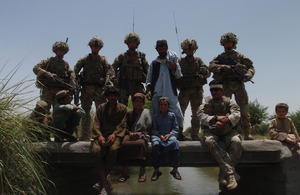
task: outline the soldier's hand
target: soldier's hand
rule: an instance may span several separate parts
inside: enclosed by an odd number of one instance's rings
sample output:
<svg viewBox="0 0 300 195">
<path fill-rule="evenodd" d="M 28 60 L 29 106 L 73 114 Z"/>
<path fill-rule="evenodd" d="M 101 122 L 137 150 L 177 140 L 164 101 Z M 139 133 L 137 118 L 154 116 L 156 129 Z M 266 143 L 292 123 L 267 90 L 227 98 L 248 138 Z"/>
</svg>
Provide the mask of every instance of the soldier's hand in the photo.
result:
<svg viewBox="0 0 300 195">
<path fill-rule="evenodd" d="M 208 73 L 208 69 L 203 67 L 200 68 L 200 73 L 203 75 L 207 75 Z"/>
<path fill-rule="evenodd" d="M 226 116 L 218 116 L 217 119 L 219 121 L 225 124 L 225 123 L 229 123 L 230 121 L 228 117 Z"/>
<path fill-rule="evenodd" d="M 246 72 L 247 74 L 247 66 L 240 63 L 238 63 L 237 65 L 236 63 L 236 68 L 237 68 L 242 72 L 245 74 Z"/>
<path fill-rule="evenodd" d="M 221 131 L 223 129 L 224 125 L 224 123 L 220 121 L 218 121 L 217 123 L 216 121 L 215 128 L 217 131 Z"/>
<path fill-rule="evenodd" d="M 53 74 L 49 72 L 45 72 L 45 75 L 48 80 L 51 81 L 55 82 L 55 80 L 56 74 Z"/>
<path fill-rule="evenodd" d="M 224 70 L 229 69 L 230 69 L 232 68 L 228 65 L 221 65 L 220 68 Z"/>
</svg>

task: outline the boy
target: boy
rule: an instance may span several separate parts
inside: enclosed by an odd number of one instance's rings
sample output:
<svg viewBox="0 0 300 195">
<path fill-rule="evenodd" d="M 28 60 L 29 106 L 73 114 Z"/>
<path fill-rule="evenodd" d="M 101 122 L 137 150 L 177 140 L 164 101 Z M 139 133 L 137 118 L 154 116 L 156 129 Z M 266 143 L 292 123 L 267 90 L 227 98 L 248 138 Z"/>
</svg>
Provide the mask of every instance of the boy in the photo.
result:
<svg viewBox="0 0 300 195">
<path fill-rule="evenodd" d="M 291 150 L 296 152 L 299 148 L 298 142 L 299 140 L 299 135 L 296 129 L 294 124 L 290 118 L 286 118 L 286 116 L 288 112 L 288 105 L 284 103 L 280 103 L 276 105 L 275 110 L 277 117 L 278 118 L 273 119 L 270 124 L 269 127 L 269 134 L 271 139 L 289 143 L 292 147 Z"/>
<path fill-rule="evenodd" d="M 163 158 L 164 150 L 170 151 L 170 155 L 171 165 L 174 169 L 169 173 L 176 179 L 181 180 L 181 176 L 178 171 L 178 168 L 180 163 L 179 158 L 180 154 L 179 149 L 179 143 L 177 139 L 177 135 L 179 131 L 179 127 L 177 121 L 176 115 L 172 112 L 169 111 L 170 106 L 170 102 L 169 98 L 165 97 L 161 97 L 158 103 L 158 107 L 160 112 L 154 115 L 153 120 L 153 126 L 151 134 L 152 146 L 152 156 L 154 169 L 155 169 L 152 176 L 151 181 L 157 180 L 162 174 L 159 169 L 163 162 Z"/>
<path fill-rule="evenodd" d="M 57 102 L 54 106 L 53 113 L 54 127 L 61 130 L 57 132 L 57 136 L 55 137 L 55 141 L 78 141 L 77 138 L 73 137 L 72 135 L 75 131 L 80 122 L 80 118 L 84 116 L 85 114 L 84 110 L 81 108 L 77 106 L 72 105 L 71 103 L 72 99 L 72 95 L 66 90 L 62 90 L 55 94 L 57 95 L 56 96 Z"/>
</svg>

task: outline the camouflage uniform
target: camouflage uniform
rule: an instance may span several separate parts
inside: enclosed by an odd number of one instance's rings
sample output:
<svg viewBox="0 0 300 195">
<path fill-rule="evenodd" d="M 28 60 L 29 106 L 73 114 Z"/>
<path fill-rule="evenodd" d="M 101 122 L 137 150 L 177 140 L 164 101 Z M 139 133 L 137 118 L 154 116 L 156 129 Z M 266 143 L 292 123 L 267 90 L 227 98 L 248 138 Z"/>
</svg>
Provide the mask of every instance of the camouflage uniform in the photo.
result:
<svg viewBox="0 0 300 195">
<path fill-rule="evenodd" d="M 45 108 L 49 113 L 52 104 L 53 106 L 56 101 L 55 96 L 58 91 L 63 90 L 74 90 L 75 86 L 75 75 L 69 66 L 69 64 L 61 58 L 57 56 L 43 60 L 33 67 L 33 71 L 37 76 L 37 87 L 41 89 L 41 94 L 40 99 L 44 101 L 48 104 Z M 64 42 L 59 41 L 54 44 L 52 49 L 54 53 L 59 49 L 63 50 L 67 53 L 69 49 L 68 45 Z M 67 86 L 58 82 L 55 78 L 59 79 L 72 86 Z M 35 110 L 39 108 L 37 108 L 37 106 Z"/>
<path fill-rule="evenodd" d="M 235 171 L 235 167 L 240 159 L 242 153 L 241 140 L 240 136 L 234 129 L 240 118 L 240 110 L 233 100 L 231 100 L 227 97 L 223 96 L 222 100 L 216 100 L 210 97 L 199 108 L 198 113 L 201 123 L 201 127 L 204 131 L 203 134 L 203 138 L 211 153 L 218 163 L 220 167 L 220 175 L 224 176 L 228 179 L 232 175 L 238 177 Z M 214 128 L 215 122 L 214 118 L 217 116 L 228 116 L 231 123 L 226 123 L 221 131 Z M 227 151 L 221 148 L 217 141 L 224 141 L 227 147 Z M 237 181 L 240 178 L 236 178 Z"/>
<path fill-rule="evenodd" d="M 49 132 L 49 126 L 52 126 L 53 124 L 51 116 L 51 114 L 45 107 L 49 106 L 48 105 L 47 102 L 43 101 L 44 100 L 39 100 L 36 104 L 35 111 L 30 114 L 29 119 L 38 122 L 38 126 L 42 129 L 47 129 L 48 131 L 46 132 Z M 50 133 L 43 133 L 38 131 L 34 131 L 33 134 L 38 140 L 42 141 L 46 141 L 50 140 Z"/>
<path fill-rule="evenodd" d="M 179 59 L 179 63 L 183 76 L 183 77 L 178 80 L 177 87 L 181 90 L 178 97 L 181 108 L 183 115 L 184 115 L 189 102 L 191 103 L 192 114 L 191 125 L 191 136 L 193 140 L 199 139 L 198 137 L 200 126 L 200 121 L 197 115 L 197 110 L 202 103 L 203 95 L 203 85 L 207 83 L 207 79 L 210 75 L 208 68 L 204 63 L 201 58 L 196 57 L 195 59 L 194 56 L 191 62 L 187 57 Z M 196 40 L 186 39 L 181 45 L 183 52 L 187 49 L 191 49 L 195 52 L 198 48 Z"/>
<path fill-rule="evenodd" d="M 144 88 L 143 83 L 145 83 L 149 65 L 145 57 L 145 54 L 141 52 L 134 52 L 134 55 L 130 55 L 129 51 L 121 54 L 114 60 L 112 65 L 114 70 L 116 74 L 118 84 L 117 85 L 120 91 L 119 102 L 127 106 L 128 104 L 128 100 L 129 96 L 133 97 L 137 93 L 144 93 Z M 131 42 L 136 42 L 138 47 L 140 40 L 138 35 L 134 33 L 130 33 L 125 36 L 124 43 L 127 44 Z"/>
<path fill-rule="evenodd" d="M 82 87 L 81 92 L 81 96 L 80 98 L 82 106 L 86 114 L 82 119 L 82 135 L 81 140 L 89 140 L 90 136 L 91 115 L 90 114 L 92 103 L 94 100 L 96 108 L 101 104 L 106 102 L 106 98 L 103 94 L 103 90 L 105 86 L 112 86 L 111 79 L 114 75 L 114 72 L 111 66 L 108 62 L 105 56 L 101 56 L 97 54 L 96 60 L 92 58 L 92 54 L 90 54 L 80 59 L 79 59 L 74 68 L 74 71 L 77 76 L 83 68 L 83 77 L 81 83 Z M 101 39 L 97 37 L 93 37 L 90 41 L 88 45 L 91 47 L 95 45 L 96 46 L 100 46 L 100 50 L 104 45 Z"/>
<path fill-rule="evenodd" d="M 245 88 L 244 82 L 246 82 L 254 76 L 255 70 L 253 66 L 253 62 L 247 57 L 240 53 L 233 50 L 234 51 L 226 51 L 222 53 L 211 61 L 209 66 L 209 70 L 214 73 L 213 78 L 216 80 L 222 81 L 223 83 L 224 92 L 223 95 L 231 98 L 234 93 L 235 99 L 241 110 L 241 126 L 245 139 L 254 139 L 251 135 L 251 130 L 250 117 L 248 105 L 248 97 L 247 92 Z M 233 41 L 235 50 L 238 39 L 233 33 L 227 33 L 221 36 L 221 45 L 224 45 L 225 41 Z M 244 74 L 247 79 L 241 79 L 240 75 L 237 74 L 233 69 L 228 66 L 223 67 L 223 65 L 230 65 L 234 67 Z"/>
</svg>

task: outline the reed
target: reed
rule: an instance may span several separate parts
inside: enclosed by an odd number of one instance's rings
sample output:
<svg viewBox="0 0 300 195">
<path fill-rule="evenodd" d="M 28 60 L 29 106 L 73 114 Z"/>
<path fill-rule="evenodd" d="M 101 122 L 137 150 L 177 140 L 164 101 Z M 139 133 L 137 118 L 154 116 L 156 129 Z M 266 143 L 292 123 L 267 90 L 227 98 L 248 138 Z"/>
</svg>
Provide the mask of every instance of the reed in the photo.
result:
<svg viewBox="0 0 300 195">
<path fill-rule="evenodd" d="M 1 73 L 4 69 L 4 66 L 0 70 L 0 182 L 1 180 L 0 189 L 0 194 L 46 194 L 46 186 L 52 183 L 47 179 L 45 171 L 44 163 L 39 155 L 32 150 L 33 144 L 37 140 L 35 136 L 36 132 L 42 133 L 43 130 L 31 121 L 24 113 L 28 113 L 27 105 L 34 99 L 29 100 L 25 97 L 30 92 L 26 92 L 29 86 L 33 84 L 33 81 L 27 80 L 26 78 L 13 84 L 13 79 L 21 64 L 19 64 L 8 74 L 1 79 Z"/>
</svg>

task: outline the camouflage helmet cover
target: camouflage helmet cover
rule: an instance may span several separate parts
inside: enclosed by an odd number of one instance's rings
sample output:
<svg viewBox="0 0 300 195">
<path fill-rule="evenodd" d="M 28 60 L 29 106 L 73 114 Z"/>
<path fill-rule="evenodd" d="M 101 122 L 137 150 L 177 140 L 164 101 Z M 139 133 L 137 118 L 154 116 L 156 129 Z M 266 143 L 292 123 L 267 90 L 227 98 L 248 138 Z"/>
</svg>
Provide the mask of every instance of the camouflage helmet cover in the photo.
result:
<svg viewBox="0 0 300 195">
<path fill-rule="evenodd" d="M 52 47 L 52 50 L 54 53 L 59 49 L 63 50 L 67 53 L 69 51 L 69 47 L 67 43 L 66 42 L 58 41 L 54 43 Z"/>
<path fill-rule="evenodd" d="M 235 50 L 236 48 L 236 46 L 238 42 L 238 38 L 237 37 L 234 33 L 230 32 L 226 33 L 221 36 L 220 43 L 223 47 L 225 42 L 229 41 L 233 42 L 234 48 Z"/>
<path fill-rule="evenodd" d="M 138 34 L 134 33 L 130 33 L 126 35 L 124 39 L 124 43 L 127 44 L 131 42 L 136 42 L 138 46 L 140 44 L 140 40 L 141 40 Z"/>
<path fill-rule="evenodd" d="M 198 48 L 197 41 L 193 39 L 185 39 L 181 44 L 181 49 L 183 50 L 183 54 L 185 50 L 190 49 L 194 50 L 195 52 Z"/>
<path fill-rule="evenodd" d="M 100 49 L 103 48 L 104 44 L 102 40 L 101 38 L 100 40 L 100 38 L 96 36 L 91 39 L 90 40 L 88 44 L 90 47 L 95 46 L 100 46 Z"/>
</svg>

